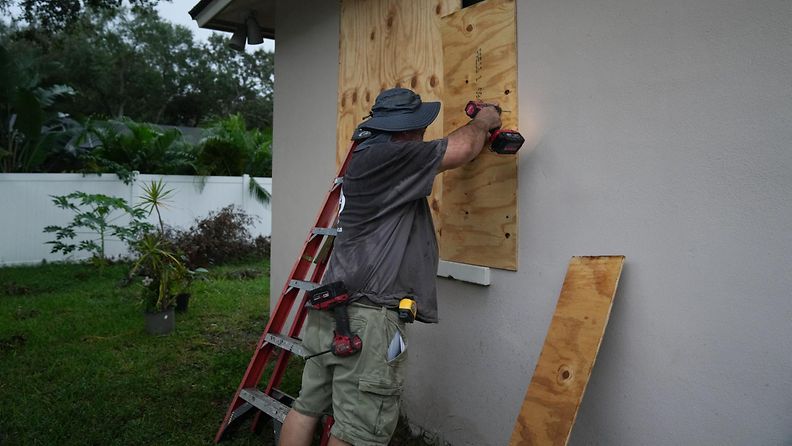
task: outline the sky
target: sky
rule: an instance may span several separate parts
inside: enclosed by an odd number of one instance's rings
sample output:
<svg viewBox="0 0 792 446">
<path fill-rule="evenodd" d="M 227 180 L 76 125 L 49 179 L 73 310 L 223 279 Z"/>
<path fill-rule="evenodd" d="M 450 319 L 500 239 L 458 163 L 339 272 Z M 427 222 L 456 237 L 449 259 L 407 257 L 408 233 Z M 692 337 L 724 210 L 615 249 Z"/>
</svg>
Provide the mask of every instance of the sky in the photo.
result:
<svg viewBox="0 0 792 446">
<path fill-rule="evenodd" d="M 199 28 L 196 21 L 191 18 L 188 11 L 197 4 L 200 0 L 175 0 L 169 1 L 161 0 L 158 4 L 157 9 L 162 17 L 174 23 L 185 26 L 192 31 L 197 40 L 201 40 L 205 41 L 215 31 Z M 274 40 L 268 39 L 264 39 L 263 45 L 246 45 L 246 51 L 254 51 L 261 48 L 272 51 L 274 48 Z M 230 33 L 223 33 L 226 37 L 230 38 Z"/>
</svg>

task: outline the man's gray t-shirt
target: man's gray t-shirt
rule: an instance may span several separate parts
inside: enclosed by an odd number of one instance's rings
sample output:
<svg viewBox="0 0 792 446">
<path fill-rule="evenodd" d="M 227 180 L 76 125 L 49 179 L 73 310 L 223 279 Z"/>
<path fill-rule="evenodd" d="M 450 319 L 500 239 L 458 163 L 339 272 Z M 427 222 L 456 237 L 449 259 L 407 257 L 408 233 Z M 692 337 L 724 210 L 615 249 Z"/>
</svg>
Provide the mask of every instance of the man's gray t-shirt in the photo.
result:
<svg viewBox="0 0 792 446">
<path fill-rule="evenodd" d="M 373 141 L 363 141 L 354 152 L 346 171 L 342 188 L 343 197 L 339 225 L 342 230 L 337 236 L 323 283 L 343 280 L 352 298 L 364 297 L 372 302 L 387 307 L 397 307 L 401 298 L 410 297 L 416 300 L 418 311 L 417 319 L 422 322 L 437 323 L 436 276 L 438 261 L 438 248 L 432 220 L 426 197 L 431 193 L 433 183 L 447 146 L 447 140 L 394 142 L 377 138 Z"/>
</svg>

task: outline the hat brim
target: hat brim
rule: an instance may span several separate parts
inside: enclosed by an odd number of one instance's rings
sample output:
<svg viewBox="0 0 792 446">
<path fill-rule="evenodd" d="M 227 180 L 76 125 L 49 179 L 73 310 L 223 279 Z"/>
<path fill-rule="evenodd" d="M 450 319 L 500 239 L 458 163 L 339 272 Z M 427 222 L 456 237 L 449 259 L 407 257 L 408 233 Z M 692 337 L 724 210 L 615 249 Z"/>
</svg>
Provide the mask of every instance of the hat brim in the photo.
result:
<svg viewBox="0 0 792 446">
<path fill-rule="evenodd" d="M 438 115 L 440 110 L 440 102 L 423 102 L 415 112 L 386 116 L 372 117 L 359 125 L 359 128 L 392 132 L 405 131 L 420 129 L 428 127 L 434 121 Z"/>
</svg>

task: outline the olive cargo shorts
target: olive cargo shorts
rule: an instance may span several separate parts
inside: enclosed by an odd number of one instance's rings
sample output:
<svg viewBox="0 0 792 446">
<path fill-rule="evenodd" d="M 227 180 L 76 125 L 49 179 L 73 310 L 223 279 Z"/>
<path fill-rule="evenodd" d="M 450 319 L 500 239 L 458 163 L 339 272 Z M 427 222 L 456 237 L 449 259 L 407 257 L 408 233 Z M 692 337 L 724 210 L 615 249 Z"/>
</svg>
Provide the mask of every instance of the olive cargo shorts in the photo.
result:
<svg viewBox="0 0 792 446">
<path fill-rule="evenodd" d="M 350 357 L 338 357 L 330 353 L 309 359 L 304 369 L 300 394 L 292 407 L 302 414 L 317 417 L 330 412 L 331 407 L 335 422 L 331 430 L 333 436 L 356 446 L 387 445 L 397 425 L 407 346 L 404 324 L 398 318 L 397 311 L 351 303 L 348 307 L 351 331 L 361 337 L 363 346 L 362 351 Z M 312 354 L 328 350 L 332 342 L 335 323 L 332 311 L 310 310 L 304 325 L 302 343 Z M 388 347 L 398 331 L 403 338 L 405 347 L 394 359 L 387 361 Z"/>
</svg>

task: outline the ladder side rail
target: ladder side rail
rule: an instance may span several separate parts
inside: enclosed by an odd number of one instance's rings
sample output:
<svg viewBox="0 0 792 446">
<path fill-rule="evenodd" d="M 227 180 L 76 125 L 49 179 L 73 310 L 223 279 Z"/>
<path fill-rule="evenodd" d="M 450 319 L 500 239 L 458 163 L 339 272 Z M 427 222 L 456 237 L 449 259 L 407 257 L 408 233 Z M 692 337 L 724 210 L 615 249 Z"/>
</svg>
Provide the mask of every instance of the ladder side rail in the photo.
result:
<svg viewBox="0 0 792 446">
<path fill-rule="evenodd" d="M 295 263 L 289 278 L 284 286 L 281 298 L 277 304 L 272 318 L 265 331 L 267 333 L 271 333 L 273 328 L 281 330 L 290 311 L 279 311 L 284 297 L 289 294 L 290 289 L 296 292 L 290 296 L 288 304 L 289 310 L 293 308 L 293 304 L 299 290 L 290 287 L 289 282 L 293 279 L 304 279 L 308 273 L 311 263 L 307 258 L 314 259 L 321 246 L 324 237 L 317 237 L 311 232 L 311 228 L 306 239 L 305 247 L 299 261 Z M 326 195 L 324 204 L 316 217 L 314 227 L 328 227 L 336 222 L 338 215 L 338 206 L 341 195 L 341 187 L 334 185 Z M 298 317 L 300 324 L 293 324 L 289 333 L 289 337 L 296 337 L 299 333 L 305 316 L 304 307 L 307 302 L 307 293 L 303 293 L 303 297 L 298 312 Z M 310 281 L 317 283 L 322 277 L 334 245 L 333 243 L 329 249 L 324 260 L 315 267 Z M 353 141 L 344 160 L 337 173 L 337 177 L 342 177 L 345 173 L 354 151 L 359 143 Z M 275 317 L 284 319 L 276 326 L 271 326 Z M 307 252 L 310 245 L 310 253 Z"/>
<path fill-rule="evenodd" d="M 282 329 L 283 324 L 288 316 L 288 310 L 282 320 L 278 317 L 277 324 L 272 323 L 281 313 L 280 309 L 286 303 L 291 310 L 297 293 L 290 295 L 290 291 L 298 291 L 290 287 L 289 282 L 293 279 L 304 279 L 310 268 L 312 262 L 306 259 L 314 259 L 321 248 L 322 237 L 315 236 L 312 232 L 313 227 L 328 227 L 336 222 L 338 211 L 338 205 L 341 194 L 341 188 L 335 184 L 326 194 L 324 204 L 318 213 L 314 224 L 308 233 L 300 258 L 294 265 L 274 310 L 271 318 L 265 330 L 265 334 Z M 338 170 L 337 177 L 342 177 L 345 172 L 352 154 L 358 143 L 353 143 L 342 165 Z M 285 303 L 284 297 L 289 297 Z"/>
<path fill-rule="evenodd" d="M 290 279 L 299 278 L 305 278 L 309 271 L 312 263 L 306 258 L 314 258 L 321 248 L 323 237 L 316 237 L 309 231 L 300 258 L 295 264 L 272 313 L 271 317 L 257 345 L 257 349 L 264 349 L 266 333 L 280 333 L 283 328 L 300 290 L 289 286 Z M 338 202 L 340 198 L 340 191 L 339 187 L 333 187 L 326 195 L 325 202 L 316 219 L 315 227 L 324 225 L 328 226 L 333 223 L 337 214 Z M 267 349 L 266 361 L 261 361 L 255 354 L 237 391 L 247 387 L 251 387 L 259 382 L 261 375 L 272 351 Z M 307 298 L 304 293 L 302 306 Z M 293 338 L 299 331 L 289 335 Z M 259 365 L 255 367 L 255 363 L 258 358 Z M 346 168 L 346 163 L 341 167 Z M 343 173 L 340 169 L 339 173 Z"/>
<path fill-rule="evenodd" d="M 283 328 L 300 290 L 289 286 L 290 278 L 286 283 L 270 319 L 257 344 L 256 349 L 250 361 L 243 377 L 230 404 L 222 425 L 215 438 L 215 443 L 219 442 L 235 410 L 245 402 L 240 396 L 243 389 L 256 386 L 259 382 L 268 363 L 275 350 L 266 340 L 266 335 L 274 331 L 279 332 Z M 307 275 L 312 263 L 302 257 L 308 255 L 315 256 L 321 245 L 321 237 L 311 237 L 310 233 L 303 250 L 303 254 L 293 268 L 291 277 L 295 274 Z M 260 412 L 255 415 L 257 420 Z"/>
<path fill-rule="evenodd" d="M 334 179 L 331 187 L 326 194 L 324 204 L 317 214 L 315 223 L 309 231 L 301 255 L 295 263 L 268 323 L 257 344 L 254 353 L 214 440 L 218 444 L 231 422 L 233 413 L 245 402 L 240 396 L 242 389 L 258 385 L 266 365 L 274 351 L 274 347 L 265 340 L 267 334 L 282 329 L 300 290 L 289 286 L 289 282 L 299 274 L 304 278 L 310 269 L 311 263 L 307 258 L 313 259 L 319 251 L 323 237 L 316 237 L 312 232 L 313 227 L 329 227 L 337 218 L 341 189 Z M 353 141 L 344 161 L 338 170 L 336 178 L 343 177 L 357 143 Z M 305 315 L 304 305 L 307 300 L 307 293 L 304 293 L 297 319 L 299 323 L 297 334 L 301 328 Z M 286 368 L 282 366 L 279 371 L 279 376 L 273 376 L 279 383 Z M 262 412 L 258 411 L 255 417 L 253 426 L 255 427 Z M 281 356 L 287 359 L 290 353 L 284 350 Z M 272 386 L 268 385 L 267 394 L 271 394 Z M 319 278 L 324 273 L 323 266 Z M 331 245 L 329 255 L 332 250 Z"/>
<path fill-rule="evenodd" d="M 264 393 L 268 395 L 272 394 L 274 389 L 280 385 L 286 370 L 291 353 L 287 351 L 282 351 L 277 360 L 270 379 Z M 308 293 L 304 293 L 297 313 L 290 329 L 288 336 L 295 339 L 300 333 L 307 314 Z M 320 283 L 325 271 L 335 244 L 331 245 L 322 262 L 317 263 L 311 275 L 310 281 L 316 283 Z M 335 206 L 333 213 L 326 213 L 327 207 L 326 205 L 323 211 L 317 219 L 321 224 L 318 223 L 315 227 L 328 227 L 332 224 L 336 223 L 338 216 L 338 206 Z M 341 177 L 345 172 L 357 143 L 353 143 L 339 171 L 337 176 Z M 340 199 L 341 187 L 335 187 L 328 196 L 328 200 L 334 200 L 336 204 Z M 258 411 L 255 415 L 251 428 L 252 430 L 256 430 L 262 414 Z M 315 237 L 319 240 L 325 239 L 325 237 Z"/>
<path fill-rule="evenodd" d="M 273 378 L 270 381 L 264 393 L 270 394 L 275 387 L 279 386 L 283 375 L 287 366 L 290 352 L 284 351 L 279 356 L 272 374 Z M 288 335 L 290 337 L 295 338 L 300 334 L 304 321 L 308 314 L 308 310 L 306 306 L 308 302 L 308 295 L 305 293 Z M 320 264 L 317 264 L 311 278 L 311 282 L 319 283 L 323 276 L 327 266 L 327 259 Z"/>
</svg>

